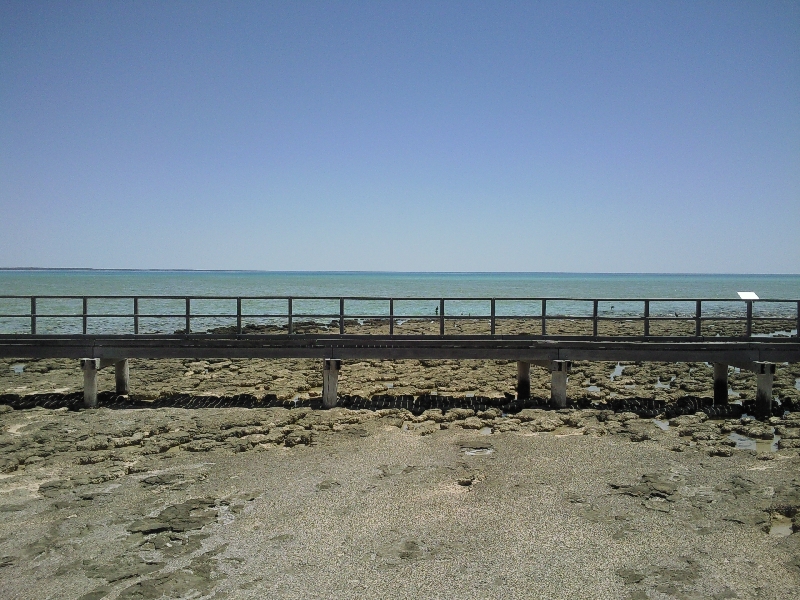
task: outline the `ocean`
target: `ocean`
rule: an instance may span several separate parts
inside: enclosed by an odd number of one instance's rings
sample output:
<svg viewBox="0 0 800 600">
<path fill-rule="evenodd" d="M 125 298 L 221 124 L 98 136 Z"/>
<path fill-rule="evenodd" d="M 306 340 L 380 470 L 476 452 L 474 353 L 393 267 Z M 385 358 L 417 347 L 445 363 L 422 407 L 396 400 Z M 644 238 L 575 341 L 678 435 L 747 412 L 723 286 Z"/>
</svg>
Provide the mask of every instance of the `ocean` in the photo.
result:
<svg viewBox="0 0 800 600">
<path fill-rule="evenodd" d="M 134 296 L 294 296 L 425 298 L 563 298 L 610 299 L 600 304 L 600 314 L 642 315 L 642 302 L 622 302 L 624 298 L 697 299 L 737 300 L 739 291 L 754 291 L 760 298 L 794 301 L 785 303 L 756 303 L 756 314 L 788 316 L 796 315 L 796 302 L 800 297 L 800 275 L 619 274 L 543 273 L 442 273 L 202 271 L 100 270 L 0 270 L 0 296 L 90 296 L 127 295 Z M 0 333 L 25 333 L 29 327 L 29 319 L 7 316 L 27 314 L 30 309 L 30 300 L 0 298 Z M 294 300 L 294 315 L 320 321 L 339 313 L 338 300 Z M 81 313 L 81 300 L 48 300 L 41 298 L 37 301 L 37 314 L 67 315 Z M 186 307 L 183 300 L 140 300 L 140 313 L 182 315 Z M 347 300 L 346 314 L 363 317 L 388 315 L 388 302 Z M 497 315 L 541 315 L 540 301 L 497 301 Z M 80 327 L 80 318 L 41 317 L 36 331 L 68 334 Z M 235 314 L 235 301 L 193 300 L 192 315 Z M 243 301 L 244 314 L 277 315 L 286 313 L 286 300 Z M 395 315 L 435 315 L 439 302 L 404 300 L 395 302 Z M 446 315 L 489 315 L 489 301 L 448 301 Z M 547 316 L 588 314 L 592 304 L 563 300 L 548 300 Z M 671 300 L 651 304 L 651 315 L 694 315 L 694 303 Z M 132 300 L 90 300 L 89 313 L 131 314 Z M 91 331 L 129 333 L 131 318 L 90 318 Z M 704 302 L 703 314 L 744 314 L 744 302 Z M 228 320 L 210 317 L 193 319 L 199 328 L 227 324 Z M 252 322 L 280 322 L 277 317 L 264 316 Z M 181 322 L 177 319 L 164 324 L 167 330 Z"/>
</svg>

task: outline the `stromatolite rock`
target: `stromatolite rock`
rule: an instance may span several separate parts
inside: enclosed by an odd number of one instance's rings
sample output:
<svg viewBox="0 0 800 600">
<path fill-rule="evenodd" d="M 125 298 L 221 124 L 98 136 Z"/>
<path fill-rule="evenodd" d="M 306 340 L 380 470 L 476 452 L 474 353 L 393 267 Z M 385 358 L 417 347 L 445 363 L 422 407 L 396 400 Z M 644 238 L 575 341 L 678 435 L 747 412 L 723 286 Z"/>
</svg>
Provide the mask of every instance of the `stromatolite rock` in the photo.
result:
<svg viewBox="0 0 800 600">
<path fill-rule="evenodd" d="M 10 473 L 16 471 L 19 465 L 19 461 L 16 457 L 8 456 L 0 456 L 0 473 Z"/>
<path fill-rule="evenodd" d="M 419 423 L 411 422 L 404 422 L 403 429 L 423 436 L 432 434 L 434 432 L 440 430 L 440 424 L 432 420 L 420 422 Z"/>
<path fill-rule="evenodd" d="M 89 451 L 104 450 L 114 446 L 108 436 L 94 436 L 81 441 L 76 444 L 76 449 L 79 451 Z"/>
<path fill-rule="evenodd" d="M 295 430 L 286 435 L 284 443 L 287 447 L 291 447 L 299 445 L 308 445 L 312 443 L 313 437 L 311 431 L 301 430 Z"/>
<path fill-rule="evenodd" d="M 469 417 L 464 420 L 460 425 L 465 429 L 480 429 L 485 426 L 483 421 L 477 417 Z"/>
<path fill-rule="evenodd" d="M 709 456 L 727 457 L 731 457 L 733 454 L 733 449 L 728 446 L 724 446 L 716 445 L 709 447 L 708 452 Z"/>
<path fill-rule="evenodd" d="M 106 580 L 110 583 L 144 575 L 160 569 L 164 563 L 156 562 L 149 562 L 144 560 L 138 556 L 124 555 L 121 559 L 109 564 L 103 564 L 88 560 L 83 561 L 83 570 L 87 577 L 92 578 L 101 578 Z"/>
<path fill-rule="evenodd" d="M 471 409 L 456 408 L 452 408 L 446 412 L 444 416 L 446 421 L 457 421 L 464 420 L 471 417 L 475 416 L 475 411 Z"/>
<path fill-rule="evenodd" d="M 531 431 L 538 432 L 548 432 L 553 431 L 565 424 L 560 415 L 549 411 L 526 409 L 514 416 L 521 421 L 524 428 Z"/>
<path fill-rule="evenodd" d="M 670 426 L 678 428 L 696 426 L 708 420 L 707 414 L 699 411 L 692 415 L 682 415 L 669 420 Z"/>
<path fill-rule="evenodd" d="M 157 516 L 136 520 L 129 524 L 126 529 L 131 533 L 154 533 L 168 530 L 176 532 L 183 532 L 201 528 L 215 521 L 217 516 L 216 499 L 212 498 L 194 498 L 182 503 L 170 506 L 161 511 Z"/>
</svg>

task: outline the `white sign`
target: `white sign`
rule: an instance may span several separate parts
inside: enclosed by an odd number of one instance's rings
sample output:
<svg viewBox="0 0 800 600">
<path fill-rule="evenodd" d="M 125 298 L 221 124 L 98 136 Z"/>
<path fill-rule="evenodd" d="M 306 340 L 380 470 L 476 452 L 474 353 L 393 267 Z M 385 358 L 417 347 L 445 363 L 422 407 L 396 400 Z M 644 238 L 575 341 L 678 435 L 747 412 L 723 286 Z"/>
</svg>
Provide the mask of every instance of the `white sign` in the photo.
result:
<svg viewBox="0 0 800 600">
<path fill-rule="evenodd" d="M 759 299 L 755 292 L 751 292 L 747 291 L 749 292 L 737 292 L 740 298 L 744 300 L 757 300 Z"/>
</svg>

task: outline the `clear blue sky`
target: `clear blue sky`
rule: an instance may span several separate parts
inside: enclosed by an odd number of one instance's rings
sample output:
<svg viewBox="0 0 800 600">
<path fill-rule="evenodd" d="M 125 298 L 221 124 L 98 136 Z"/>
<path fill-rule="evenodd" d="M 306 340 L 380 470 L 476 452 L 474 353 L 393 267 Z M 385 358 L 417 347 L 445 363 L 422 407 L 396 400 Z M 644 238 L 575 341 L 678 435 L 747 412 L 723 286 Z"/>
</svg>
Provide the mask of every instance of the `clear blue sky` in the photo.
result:
<svg viewBox="0 0 800 600">
<path fill-rule="evenodd" d="M 308 270 L 674 272 L 800 272 L 800 2 L 373 2 L 3 2 L 0 6 L 0 266 Z"/>
</svg>

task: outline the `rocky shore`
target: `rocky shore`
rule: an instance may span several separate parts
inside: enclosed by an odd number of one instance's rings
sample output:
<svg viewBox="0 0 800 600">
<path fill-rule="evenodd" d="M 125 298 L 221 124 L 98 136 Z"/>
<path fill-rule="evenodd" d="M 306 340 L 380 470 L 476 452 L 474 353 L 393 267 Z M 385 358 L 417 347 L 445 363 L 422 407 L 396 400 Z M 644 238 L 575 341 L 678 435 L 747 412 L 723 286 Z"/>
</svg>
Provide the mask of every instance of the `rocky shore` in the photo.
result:
<svg viewBox="0 0 800 600">
<path fill-rule="evenodd" d="M 731 404 L 713 405 L 712 367 L 704 363 L 575 363 L 568 384 L 569 408 L 553 411 L 548 405 L 550 373 L 533 367 L 531 401 L 515 399 L 516 364 L 504 361 L 345 361 L 339 381 L 340 407 L 320 411 L 321 363 L 308 360 L 131 360 L 131 396 L 115 396 L 112 370 L 99 371 L 100 409 L 82 410 L 82 374 L 76 360 L 0 360 L 0 597 L 101 599 L 214 598 L 539 598 L 790 598 L 800 586 L 800 365 L 778 365 L 773 418 L 759 422 L 746 415 L 756 387 L 751 373 L 730 370 Z"/>
<path fill-rule="evenodd" d="M 702 412 L 662 422 L 614 411 L 524 409 L 512 416 L 496 410 L 432 409 L 419 414 L 400 409 L 369 410 L 288 408 L 20 410 L 0 407 L 0 589 L 7 598 L 382 598 L 386 597 L 559 598 L 790 598 L 800 586 L 800 457 L 798 448 L 774 449 L 772 437 L 800 441 L 800 412 L 762 423 L 747 419 L 712 420 Z M 742 449 L 736 435 L 764 441 L 754 450 Z"/>
</svg>

